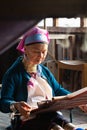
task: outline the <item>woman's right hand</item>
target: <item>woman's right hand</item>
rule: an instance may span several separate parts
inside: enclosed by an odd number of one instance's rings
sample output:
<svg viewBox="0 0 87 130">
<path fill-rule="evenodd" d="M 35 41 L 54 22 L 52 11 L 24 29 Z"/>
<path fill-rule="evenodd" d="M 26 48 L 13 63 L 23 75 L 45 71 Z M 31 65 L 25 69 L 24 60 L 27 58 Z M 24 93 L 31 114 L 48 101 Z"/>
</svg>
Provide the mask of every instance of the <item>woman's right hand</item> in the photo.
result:
<svg viewBox="0 0 87 130">
<path fill-rule="evenodd" d="M 26 102 L 22 101 L 20 102 L 18 102 L 14 103 L 14 107 L 19 111 L 20 115 L 26 119 L 28 119 L 31 111 L 32 110 L 31 106 L 29 106 Z"/>
</svg>

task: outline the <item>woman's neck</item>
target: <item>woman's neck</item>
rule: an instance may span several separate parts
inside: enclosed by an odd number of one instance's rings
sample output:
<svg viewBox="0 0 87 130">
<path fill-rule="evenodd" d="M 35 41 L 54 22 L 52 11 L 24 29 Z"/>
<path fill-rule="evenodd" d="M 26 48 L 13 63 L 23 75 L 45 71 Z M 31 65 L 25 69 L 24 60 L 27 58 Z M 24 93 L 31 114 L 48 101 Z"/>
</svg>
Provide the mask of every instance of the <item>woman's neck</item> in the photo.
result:
<svg viewBox="0 0 87 130">
<path fill-rule="evenodd" d="M 24 59 L 22 60 L 25 70 L 29 73 L 35 72 L 36 74 L 37 70 L 37 64 L 33 64 Z"/>
</svg>

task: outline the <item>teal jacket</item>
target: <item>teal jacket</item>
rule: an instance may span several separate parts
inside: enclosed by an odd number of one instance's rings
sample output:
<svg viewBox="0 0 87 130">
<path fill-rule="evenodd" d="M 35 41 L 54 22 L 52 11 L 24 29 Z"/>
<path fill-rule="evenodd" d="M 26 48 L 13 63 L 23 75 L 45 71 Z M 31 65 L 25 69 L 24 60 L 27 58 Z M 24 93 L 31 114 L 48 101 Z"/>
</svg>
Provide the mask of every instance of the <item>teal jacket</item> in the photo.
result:
<svg viewBox="0 0 87 130">
<path fill-rule="evenodd" d="M 18 58 L 13 64 L 7 71 L 4 75 L 3 77 L 2 84 L 1 95 L 1 99 L 0 103 L 1 109 L 2 112 L 7 113 L 11 112 L 10 109 L 10 104 L 16 102 L 21 101 L 25 101 L 26 103 L 28 94 L 27 87 L 27 83 L 29 80 L 31 76 L 28 74 L 24 68 L 22 61 L 22 58 L 24 57 L 18 57 Z M 38 72 L 42 78 L 46 79 L 51 87 L 52 89 L 53 96 L 60 96 L 65 95 L 69 93 L 70 93 L 70 92 L 64 89 L 56 80 L 54 76 L 50 71 L 48 68 L 41 64 L 39 64 L 38 67 Z"/>
</svg>

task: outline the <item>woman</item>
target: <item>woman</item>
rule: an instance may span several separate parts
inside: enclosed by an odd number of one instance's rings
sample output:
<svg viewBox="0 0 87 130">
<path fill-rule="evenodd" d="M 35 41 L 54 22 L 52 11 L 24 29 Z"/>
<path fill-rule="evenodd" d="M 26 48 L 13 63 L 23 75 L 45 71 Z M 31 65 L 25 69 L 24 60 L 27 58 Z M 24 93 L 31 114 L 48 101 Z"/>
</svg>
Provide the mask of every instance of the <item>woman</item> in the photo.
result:
<svg viewBox="0 0 87 130">
<path fill-rule="evenodd" d="M 52 126 L 55 129 L 61 129 L 61 130 L 66 127 L 69 127 L 69 130 L 74 128 L 75 126 L 63 118 L 63 116 L 56 112 L 49 113 L 43 114 L 39 114 L 31 119 L 30 114 L 31 110 L 37 108 L 37 102 L 44 101 L 42 100 L 50 99 L 54 96 L 59 96 L 69 94 L 70 92 L 64 89 L 56 80 L 53 75 L 49 70 L 49 69 L 41 64 L 45 59 L 47 54 L 48 49 L 48 45 L 50 41 L 49 39 L 49 35 L 47 31 L 48 30 L 41 29 L 37 27 L 35 27 L 27 33 L 25 35 L 18 45 L 17 49 L 23 53 L 23 56 L 20 56 L 9 69 L 8 69 L 3 78 L 2 84 L 1 97 L 1 111 L 5 113 L 8 113 L 14 111 L 14 112 L 18 111 L 20 114 L 20 118 L 21 122 L 17 129 L 22 130 L 26 129 L 29 130 L 50 130 Z M 57 126 L 57 128 L 54 127 Z M 57 124 L 59 125 L 54 125 Z"/>
</svg>

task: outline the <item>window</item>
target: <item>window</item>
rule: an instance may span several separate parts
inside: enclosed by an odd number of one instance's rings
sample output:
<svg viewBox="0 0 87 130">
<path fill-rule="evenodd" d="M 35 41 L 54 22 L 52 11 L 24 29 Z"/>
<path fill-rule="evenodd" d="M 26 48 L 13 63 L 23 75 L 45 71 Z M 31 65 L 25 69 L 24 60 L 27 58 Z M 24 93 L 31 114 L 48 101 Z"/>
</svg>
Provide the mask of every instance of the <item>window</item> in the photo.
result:
<svg viewBox="0 0 87 130">
<path fill-rule="evenodd" d="M 80 18 L 58 18 L 58 27 L 80 27 Z M 53 25 L 53 18 L 48 18 L 44 19 L 46 20 L 46 26 L 52 27 Z M 41 20 L 38 24 L 38 26 L 44 26 L 44 20 Z"/>
</svg>

